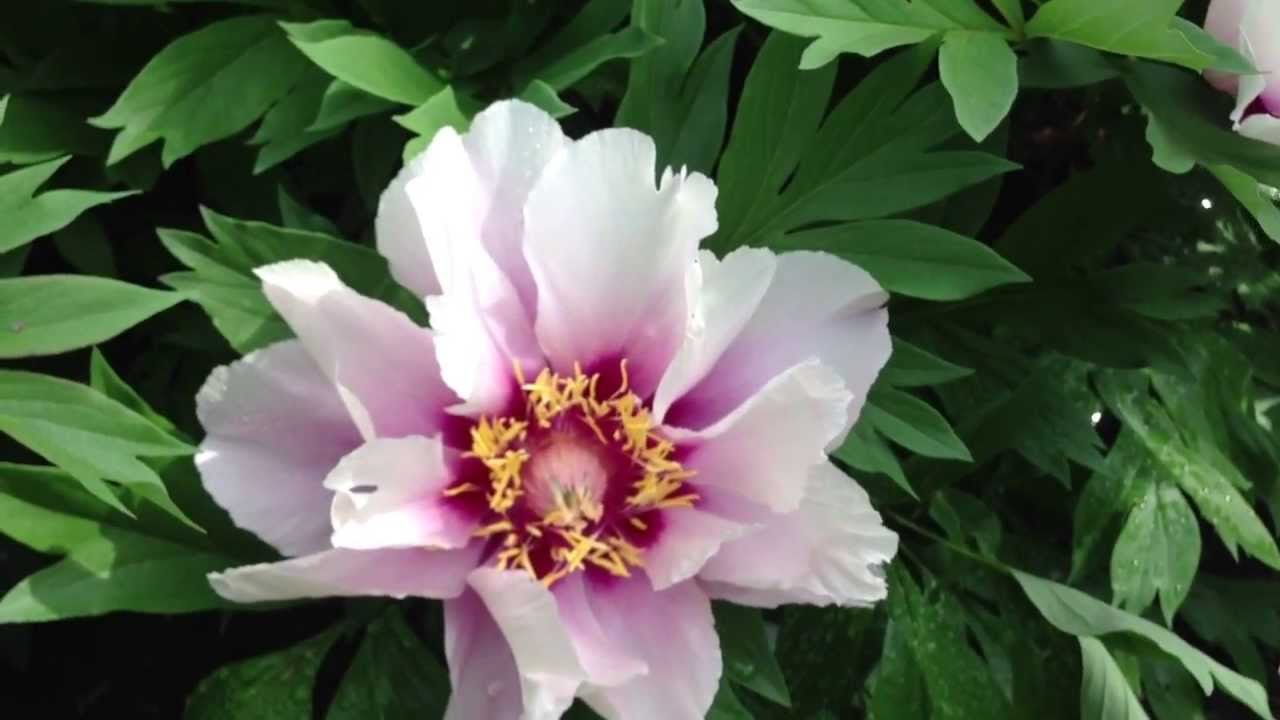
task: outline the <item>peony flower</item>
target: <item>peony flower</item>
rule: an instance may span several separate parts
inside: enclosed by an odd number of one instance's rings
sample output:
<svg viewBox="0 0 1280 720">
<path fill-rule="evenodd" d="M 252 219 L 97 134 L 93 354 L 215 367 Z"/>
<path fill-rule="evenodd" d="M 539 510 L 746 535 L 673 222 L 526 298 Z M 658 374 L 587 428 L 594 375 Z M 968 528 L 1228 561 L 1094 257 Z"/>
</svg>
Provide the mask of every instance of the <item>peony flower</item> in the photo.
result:
<svg viewBox="0 0 1280 720">
<path fill-rule="evenodd" d="M 1236 94 L 1237 103 L 1231 117 L 1238 132 L 1254 139 L 1280 145 L 1280 0 L 1211 0 L 1204 28 L 1218 41 L 1235 48 L 1262 74 L 1241 76 L 1212 71 L 1205 72 L 1207 79 L 1220 90 Z"/>
<path fill-rule="evenodd" d="M 266 296 L 297 335 L 214 371 L 198 397 L 198 414 L 208 434 L 196 459 L 206 488 L 236 521 L 290 558 L 213 574 L 210 582 L 223 597 L 241 602 L 356 595 L 442 598 L 452 693 L 447 718 L 556 718 L 579 696 L 608 719 L 703 718 L 723 669 L 709 601 L 714 597 L 765 608 L 789 602 L 867 606 L 887 595 L 882 570 L 898 546 L 858 484 L 830 464 L 825 453 L 847 434 L 890 351 L 884 293 L 866 272 L 827 254 L 740 249 L 719 260 L 697 244 L 716 230 L 716 186 L 701 174 L 666 170 L 655 185 L 655 149 L 649 137 L 617 128 L 570 141 L 550 117 L 528 104 L 504 101 L 480 113 L 465 136 L 445 128 L 384 192 L 376 223 L 378 245 L 398 281 L 425 298 L 434 329 L 419 327 L 398 311 L 353 291 L 326 265 L 299 259 L 258 268 Z"/>
</svg>

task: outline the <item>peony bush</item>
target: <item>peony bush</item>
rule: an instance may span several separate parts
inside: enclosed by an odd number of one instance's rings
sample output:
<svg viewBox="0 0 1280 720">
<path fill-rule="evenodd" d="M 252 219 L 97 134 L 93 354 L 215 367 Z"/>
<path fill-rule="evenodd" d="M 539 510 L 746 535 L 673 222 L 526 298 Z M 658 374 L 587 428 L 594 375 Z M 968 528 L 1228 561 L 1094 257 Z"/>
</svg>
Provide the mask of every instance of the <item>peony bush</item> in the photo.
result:
<svg viewBox="0 0 1280 720">
<path fill-rule="evenodd" d="M 1280 0 L 565 0 L 412 3 L 386 0 L 53 0 L 0 7 L 0 700 L 11 717 L 534 720 L 936 720 L 1273 718 L 1280 696 L 1280 251 Z"/>
</svg>

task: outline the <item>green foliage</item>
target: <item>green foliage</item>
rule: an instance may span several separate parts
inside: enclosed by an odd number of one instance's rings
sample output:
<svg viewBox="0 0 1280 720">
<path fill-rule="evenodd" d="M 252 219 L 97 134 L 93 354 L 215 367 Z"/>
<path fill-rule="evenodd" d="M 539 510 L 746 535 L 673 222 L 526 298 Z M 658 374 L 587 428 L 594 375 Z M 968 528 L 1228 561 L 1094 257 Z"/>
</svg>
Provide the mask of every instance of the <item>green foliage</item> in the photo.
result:
<svg viewBox="0 0 1280 720">
<path fill-rule="evenodd" d="M 277 557 L 207 496 L 192 460 L 201 433 L 192 399 L 211 369 L 290 335 L 263 295 L 254 268 L 295 257 L 328 262 L 347 284 L 428 324 L 422 300 L 394 283 L 374 246 L 373 221 L 382 188 L 446 126 L 462 132 L 490 101 L 517 96 L 553 114 L 573 138 L 606 126 L 634 127 L 655 138 L 659 162 L 716 178 L 719 228 L 704 244 L 720 256 L 741 246 L 826 252 L 861 266 L 886 289 L 894 352 L 832 460 L 860 483 L 900 542 L 885 601 L 868 608 L 788 606 L 766 610 L 714 604 L 725 670 L 709 719 L 1108 720 L 1273 717 L 1280 649 L 1280 329 L 1280 149 L 1232 131 L 1232 98 L 1209 87 L 1201 71 L 1263 72 L 1200 28 L 1206 3 L 1175 0 L 480 0 L 470 3 L 303 0 L 54 0 L 0 9 L 0 535 L 0 670 L 34 689 L 56 671 L 67 697 L 42 697 L 26 715 L 281 718 L 443 717 L 449 694 L 438 602 L 301 603 L 269 614 L 235 614 L 208 586 L 206 573 Z M 74 646 L 28 624 L 77 618 Z M 159 664 L 119 663 L 121 636 Z M 566 717 L 597 717 L 580 702 Z"/>
<path fill-rule="evenodd" d="M 178 39 L 154 57 L 133 80 L 110 109 L 91 121 L 98 127 L 119 130 L 111 147 L 108 164 L 117 163 L 157 140 L 164 140 L 162 159 L 167 166 L 207 144 L 230 136 L 249 126 L 286 95 L 302 73 L 306 62 L 291 48 L 272 18 L 265 16 L 242 16 L 218 22 Z"/>
<path fill-rule="evenodd" d="M 0 336 L 0 358 L 55 354 L 102 342 L 179 302 L 183 298 L 175 293 L 152 290 L 105 278 L 69 275 L 45 275 L 0 280 L 0 324 L 5 330 Z"/>
<path fill-rule="evenodd" d="M 0 533 L 37 550 L 62 557 L 57 562 L 23 579 L 0 598 L 0 623 L 38 622 L 95 616 L 113 612 L 183 613 L 224 607 L 228 605 L 204 583 L 205 574 L 237 563 L 236 558 L 217 548 L 207 538 L 186 526 L 163 522 L 163 518 L 147 517 L 144 508 L 137 508 L 147 527 L 78 490 L 70 475 L 48 468 L 0 463 Z"/>
<path fill-rule="evenodd" d="M 37 194 L 37 190 L 51 178 L 70 158 L 62 157 L 19 169 L 0 176 L 0 212 L 6 220 L 0 230 L 0 252 L 10 251 L 34 240 L 62 229 L 87 210 L 132 194 L 132 192 L 105 192 L 82 190 L 56 189 Z"/>
</svg>

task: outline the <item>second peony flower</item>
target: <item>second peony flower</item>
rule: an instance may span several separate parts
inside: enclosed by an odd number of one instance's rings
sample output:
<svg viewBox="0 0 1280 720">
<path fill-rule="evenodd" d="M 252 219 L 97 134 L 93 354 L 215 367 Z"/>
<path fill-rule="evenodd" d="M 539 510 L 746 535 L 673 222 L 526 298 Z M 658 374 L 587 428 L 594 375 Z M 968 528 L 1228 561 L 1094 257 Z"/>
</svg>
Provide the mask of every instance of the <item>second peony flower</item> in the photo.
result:
<svg viewBox="0 0 1280 720">
<path fill-rule="evenodd" d="M 1280 0 L 1211 0 L 1204 28 L 1218 41 L 1238 50 L 1260 73 L 1253 75 L 1239 76 L 1212 71 L 1205 73 L 1208 79 L 1217 89 L 1236 94 L 1237 103 L 1231 117 L 1238 132 L 1253 139 L 1280 145 Z"/>
<path fill-rule="evenodd" d="M 716 230 L 716 186 L 703 174 L 656 170 L 654 143 L 640 132 L 613 128 L 572 140 L 541 110 L 512 100 L 480 112 L 465 136 L 445 128 L 384 192 L 376 223 L 378 245 L 397 280 L 426 300 L 432 329 L 350 289 L 324 264 L 298 260 L 258 269 L 268 299 L 297 335 L 214 372 L 198 397 L 199 418 L 208 432 L 196 461 L 207 489 L 240 525 L 276 547 L 287 559 L 210 576 L 218 593 L 239 603 L 356 594 L 443 599 L 453 720 L 556 719 L 579 697 L 609 720 L 701 719 L 712 703 L 723 668 L 710 604 L 713 598 L 766 608 L 789 602 L 867 606 L 887 596 L 883 569 L 898 547 L 861 487 L 829 462 L 826 454 L 847 435 L 890 352 L 885 293 L 865 271 L 827 254 L 739 249 L 720 259 L 697 247 Z"/>
</svg>

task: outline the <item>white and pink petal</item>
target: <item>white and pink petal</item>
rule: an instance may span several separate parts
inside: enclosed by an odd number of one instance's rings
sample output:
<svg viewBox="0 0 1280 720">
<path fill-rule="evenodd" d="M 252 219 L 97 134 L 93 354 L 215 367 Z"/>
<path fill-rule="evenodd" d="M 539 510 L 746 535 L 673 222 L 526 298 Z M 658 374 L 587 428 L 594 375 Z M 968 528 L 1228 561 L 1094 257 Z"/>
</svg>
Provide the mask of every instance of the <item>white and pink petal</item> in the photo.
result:
<svg viewBox="0 0 1280 720">
<path fill-rule="evenodd" d="M 327 264 L 303 260 L 291 260 L 258 268 L 255 272 L 262 280 L 266 297 L 294 331 L 319 368 L 335 386 L 365 439 L 436 434 L 444 426 L 446 408 L 458 400 L 441 379 L 431 332 L 414 324 L 406 315 L 377 300 L 362 296 L 344 284 Z"/>
<path fill-rule="evenodd" d="M 755 312 L 701 380 L 673 403 L 663 419 L 667 424 L 692 429 L 704 429 L 727 415 L 783 371 L 814 356 L 838 373 L 853 396 L 845 426 L 846 432 L 857 418 L 872 383 L 891 353 L 885 291 L 862 269 L 830 254 L 803 251 L 780 254 L 772 281 Z"/>
<path fill-rule="evenodd" d="M 842 377 L 816 359 L 810 359 L 781 372 L 741 405 L 709 427 L 699 431 L 669 429 L 665 432 L 682 448 L 684 468 L 695 472 L 694 481 L 699 487 L 714 487 L 739 494 L 776 512 L 790 512 L 800 504 L 811 468 L 827 463 L 827 452 L 845 431 L 852 397 Z"/>
<path fill-rule="evenodd" d="M 368 551 L 333 549 L 284 561 L 239 567 L 209 575 L 210 584 L 219 595 L 234 602 L 249 603 L 311 598 L 369 596 L 452 598 L 462 593 L 468 575 L 479 561 L 481 548 L 477 545 L 452 550 L 404 549 L 387 549 Z"/>
<path fill-rule="evenodd" d="M 550 162 L 530 194 L 525 207 L 525 256 L 537 288 L 536 334 L 540 344 L 555 371 L 571 372 L 575 362 L 589 369 L 599 363 L 628 358 L 633 386 L 642 397 L 651 394 L 684 337 L 689 313 L 686 284 L 697 254 L 698 241 L 716 231 L 715 186 L 707 177 L 694 173 L 666 171 L 655 185 L 656 150 L 651 138 L 627 128 L 597 131 L 570 145 Z"/>
<path fill-rule="evenodd" d="M 655 593 L 646 579 L 637 576 L 627 580 L 600 584 L 590 589 L 589 598 L 595 617 L 606 636 L 646 664 L 650 671 L 615 686 L 586 685 L 581 694 L 584 701 L 607 720 L 703 720 L 718 690 L 723 664 L 709 599 L 695 582 L 689 580 Z"/>
<path fill-rule="evenodd" d="M 801 506 L 791 513 L 774 515 L 766 525 L 740 539 L 727 543 L 704 567 L 698 577 L 714 597 L 744 604 L 767 607 L 788 603 L 866 607 L 886 597 L 887 588 L 882 566 L 895 556 L 898 540 L 896 534 L 886 528 L 862 487 L 828 463 L 812 470 Z"/>
<path fill-rule="evenodd" d="M 197 415 L 207 434 L 195 459 L 206 490 L 226 510 L 237 525 L 254 533 L 287 556 L 304 555 L 328 548 L 331 529 L 327 514 L 332 495 L 324 486 L 324 478 L 343 456 L 359 445 L 362 437 L 333 385 L 297 341 L 285 341 L 257 351 L 232 364 L 215 369 L 197 395 Z"/>
<path fill-rule="evenodd" d="M 370 441 L 342 459 L 325 480 L 325 486 L 334 492 L 331 514 L 333 529 L 332 543 L 334 547 L 362 550 L 385 548 L 459 548 L 470 542 L 476 519 L 463 513 L 446 499 L 443 493 L 453 478 L 445 462 L 444 447 L 439 437 L 410 436 L 403 438 L 387 438 Z"/>
<path fill-rule="evenodd" d="M 529 720 L 556 720 L 571 704 L 587 674 L 579 661 L 567 629 L 561 620 L 555 596 L 541 583 L 524 572 L 484 567 L 471 572 L 467 583 L 482 602 L 506 639 L 518 673 L 523 711 L 520 717 Z"/>
</svg>

